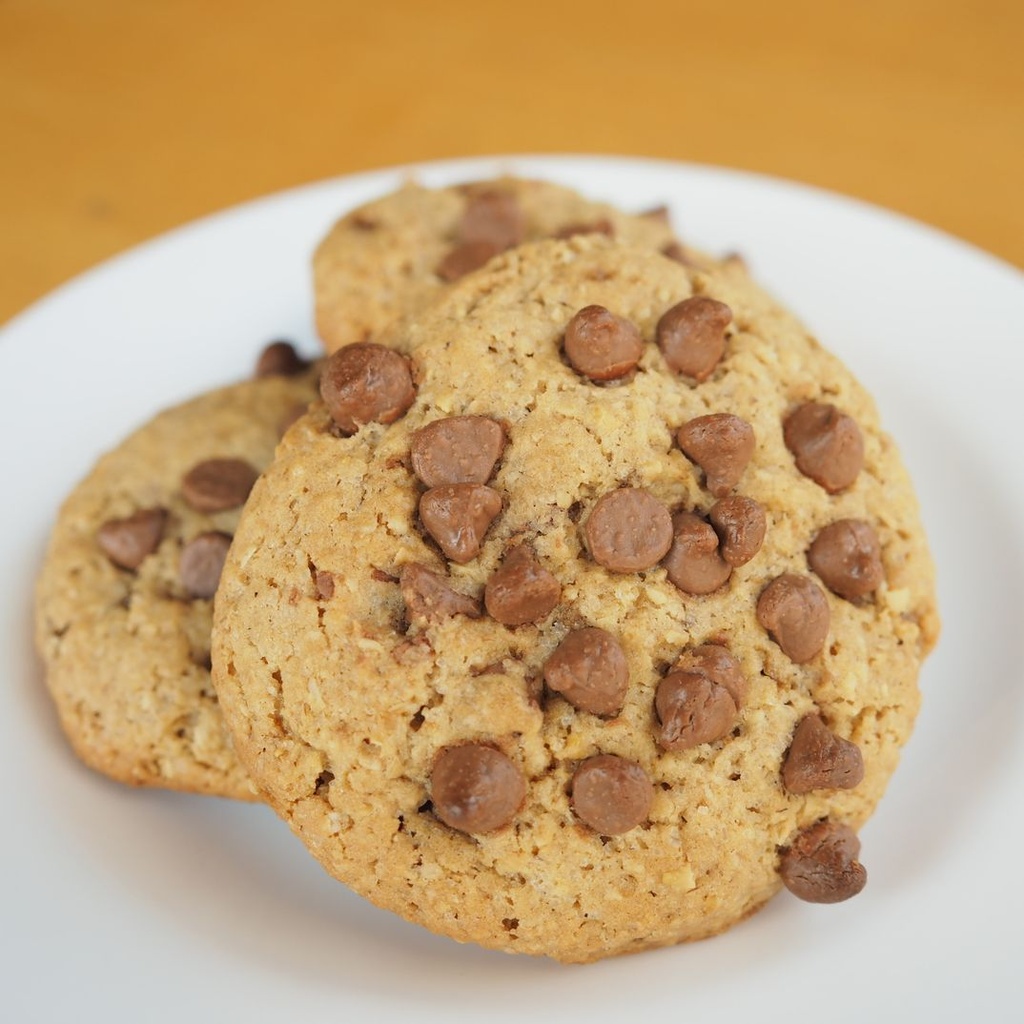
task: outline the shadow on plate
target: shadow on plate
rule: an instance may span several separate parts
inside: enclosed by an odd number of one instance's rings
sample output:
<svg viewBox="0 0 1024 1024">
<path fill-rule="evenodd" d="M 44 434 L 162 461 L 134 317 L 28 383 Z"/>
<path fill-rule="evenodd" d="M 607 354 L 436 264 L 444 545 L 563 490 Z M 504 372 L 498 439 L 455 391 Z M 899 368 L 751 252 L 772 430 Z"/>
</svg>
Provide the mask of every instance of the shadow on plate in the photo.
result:
<svg viewBox="0 0 1024 1024">
<path fill-rule="evenodd" d="M 1020 539 L 1019 518 L 1009 497 L 998 488 L 1000 454 L 973 451 L 951 420 L 904 392 L 895 429 L 914 476 L 936 565 L 942 632 L 937 647 L 926 663 L 921 677 L 922 709 L 889 790 L 867 827 L 864 855 L 870 872 L 871 849 L 877 849 L 888 889 L 896 890 L 926 879 L 927 866 L 945 854 L 951 837 L 970 829 L 988 793 L 1021 742 L 1024 695 L 1024 554 Z"/>
</svg>

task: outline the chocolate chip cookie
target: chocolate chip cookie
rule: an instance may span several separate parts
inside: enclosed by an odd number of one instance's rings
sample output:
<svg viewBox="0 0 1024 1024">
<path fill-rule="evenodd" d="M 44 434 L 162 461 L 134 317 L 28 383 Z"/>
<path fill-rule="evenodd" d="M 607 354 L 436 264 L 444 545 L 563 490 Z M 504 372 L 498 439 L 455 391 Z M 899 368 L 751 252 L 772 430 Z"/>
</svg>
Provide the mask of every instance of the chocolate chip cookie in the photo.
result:
<svg viewBox="0 0 1024 1024">
<path fill-rule="evenodd" d="M 36 640 L 64 731 L 79 757 L 93 768 L 121 782 L 250 799 L 256 794 L 230 746 L 211 681 L 209 665 L 212 600 L 238 515 L 260 470 L 270 461 L 283 423 L 305 409 L 316 392 L 313 372 L 280 343 L 262 354 L 256 379 L 213 391 L 159 414 L 102 458 L 66 500 L 55 524 L 36 591 Z"/>
<path fill-rule="evenodd" d="M 396 317 L 418 309 L 444 287 L 501 252 L 520 243 L 550 236 L 567 237 L 576 233 L 595 233 L 666 251 L 677 259 L 695 261 L 707 259 L 676 241 L 664 208 L 654 208 L 639 216 L 626 214 L 607 204 L 589 200 L 568 188 L 545 181 L 505 178 L 434 189 L 410 182 L 395 192 L 356 209 L 340 219 L 318 247 L 313 260 L 317 330 L 328 351 L 373 338 Z"/>
<path fill-rule="evenodd" d="M 243 512 L 225 568 L 215 614 L 212 675 L 240 756 L 260 790 L 331 873 L 376 903 L 453 939 L 578 962 L 716 934 L 755 911 L 780 889 L 821 904 L 848 899 L 866 884 L 857 832 L 882 795 L 919 709 L 918 671 L 938 632 L 932 566 L 910 481 L 870 399 L 847 370 L 734 264 L 696 268 L 598 234 L 521 245 L 460 280 L 428 307 L 352 355 L 343 349 L 327 361 L 321 400 L 290 431 Z"/>
</svg>

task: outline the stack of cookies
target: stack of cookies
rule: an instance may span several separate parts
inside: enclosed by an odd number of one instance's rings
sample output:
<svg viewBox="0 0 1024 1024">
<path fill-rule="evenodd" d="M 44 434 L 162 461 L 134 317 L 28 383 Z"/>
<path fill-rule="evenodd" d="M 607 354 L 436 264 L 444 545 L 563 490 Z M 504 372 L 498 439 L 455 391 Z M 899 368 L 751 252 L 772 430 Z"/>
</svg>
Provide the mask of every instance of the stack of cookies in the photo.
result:
<svg viewBox="0 0 1024 1024">
<path fill-rule="evenodd" d="M 740 259 L 714 260 L 674 239 L 664 209 L 631 216 L 547 182 L 506 179 L 435 190 L 412 184 L 348 214 L 327 234 L 314 259 L 317 324 L 326 355 L 312 367 L 281 343 L 263 352 L 257 377 L 159 415 L 99 463 L 62 509 L 38 587 L 37 626 L 49 684 L 69 738 L 84 762 L 122 781 L 268 801 L 331 874 L 378 905 L 460 941 L 576 962 L 718 934 L 783 889 L 817 904 L 849 899 L 866 884 L 856 834 L 882 795 L 919 709 L 918 672 L 938 633 L 933 571 L 909 479 L 869 397 L 844 367 L 751 280 Z"/>
</svg>

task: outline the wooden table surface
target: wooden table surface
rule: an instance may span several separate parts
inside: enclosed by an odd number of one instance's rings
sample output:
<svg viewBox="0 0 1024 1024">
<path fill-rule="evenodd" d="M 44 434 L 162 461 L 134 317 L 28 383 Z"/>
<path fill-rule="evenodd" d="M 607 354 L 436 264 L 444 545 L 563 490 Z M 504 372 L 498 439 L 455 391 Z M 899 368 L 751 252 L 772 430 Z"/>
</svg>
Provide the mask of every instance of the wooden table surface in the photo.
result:
<svg viewBox="0 0 1024 1024">
<path fill-rule="evenodd" d="M 514 4 L 400 0 L 356 4 L 340 0 L 0 0 L 0 323 L 63 281 L 105 257 L 197 216 L 282 188 L 348 172 L 425 159 L 518 152 L 614 153 L 669 158 L 756 170 L 856 195 L 937 226 L 1024 267 L 1024 4 L 1019 0 L 861 0 L 857 3 L 732 1 L 720 4 L 664 0 L 518 1 Z"/>
</svg>

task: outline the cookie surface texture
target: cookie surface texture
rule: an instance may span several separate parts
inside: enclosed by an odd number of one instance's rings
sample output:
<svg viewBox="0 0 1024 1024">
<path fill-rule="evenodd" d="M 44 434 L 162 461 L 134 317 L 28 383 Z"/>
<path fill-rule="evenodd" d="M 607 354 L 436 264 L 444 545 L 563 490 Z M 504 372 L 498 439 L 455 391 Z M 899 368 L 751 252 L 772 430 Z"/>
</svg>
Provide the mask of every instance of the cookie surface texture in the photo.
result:
<svg viewBox="0 0 1024 1024">
<path fill-rule="evenodd" d="M 209 663 L 212 600 L 206 594 L 216 586 L 218 559 L 222 558 L 254 475 L 271 460 L 283 419 L 307 405 L 316 392 L 310 371 L 300 376 L 262 378 L 212 391 L 159 414 L 98 461 L 65 502 L 56 521 L 36 588 L 36 641 L 64 731 L 79 757 L 93 768 L 121 782 L 253 800 L 256 792 L 233 752 L 210 678 Z"/>
<path fill-rule="evenodd" d="M 508 246 L 573 230 L 610 233 L 624 241 L 657 249 L 673 244 L 675 238 L 664 216 L 626 214 L 605 203 L 592 201 L 565 187 L 549 182 L 508 177 L 465 185 L 434 189 L 412 183 L 345 215 L 319 244 L 313 262 L 317 328 L 328 352 L 347 344 L 374 339 L 391 321 L 421 307 L 475 262 L 485 260 Z"/>
<path fill-rule="evenodd" d="M 752 913 L 780 889 L 780 856 L 814 824 L 854 831 L 872 814 L 919 708 L 918 670 L 937 635 L 932 569 L 910 482 L 869 398 L 842 365 L 735 267 L 699 272 L 647 250 L 583 236 L 522 246 L 460 282 L 420 316 L 382 339 L 410 359 L 418 394 L 403 418 L 340 437 L 320 404 L 293 426 L 246 507 L 224 574 L 214 630 L 213 674 L 240 757 L 267 798 L 331 873 L 380 906 L 460 941 L 574 962 L 710 936 Z M 490 488 L 502 500 L 476 555 L 459 564 L 445 557 L 418 516 L 423 484 L 409 455 L 429 423 L 467 415 L 499 422 L 506 442 L 486 481 L 435 487 Z M 863 439 L 863 466 L 853 484 L 834 495 L 798 469 L 783 436 L 783 421 L 797 406 L 832 403 L 858 423 Z M 712 469 L 725 458 L 737 493 L 760 505 L 767 525 L 762 541 L 743 509 L 720 515 L 741 555 L 727 564 L 715 549 L 706 469 L 683 454 L 675 436 L 684 423 L 722 413 L 744 418 L 757 439 L 749 453 L 704 432 L 698 455 Z M 564 359 L 561 342 L 571 317 L 594 304 L 634 323 L 645 341 L 636 371 L 611 386 L 592 382 Z M 877 534 L 884 577 L 868 595 L 853 601 L 835 595 L 809 569 L 807 548 L 828 523 L 864 519 Z M 655 338 L 665 311 L 695 296 L 710 296 L 732 312 L 722 357 L 701 383 L 671 370 Z M 833 742 L 802 750 L 789 775 L 830 787 L 790 793 L 781 774 L 797 725 L 816 714 Z M 843 899 L 856 843 L 844 839 L 826 847 L 839 867 L 812 893 Z M 816 766 L 842 739 L 859 748 L 864 778 Z M 761 594 L 781 577 L 761 612 L 796 657 L 758 619 Z M 807 840 L 790 859 L 802 865 L 823 848 Z M 804 589 L 789 577 L 809 581 L 814 616 L 802 616 Z M 684 566 L 676 578 L 707 593 L 688 593 L 673 582 L 665 565 Z M 623 696 L 619 657 L 629 671 Z"/>
</svg>

